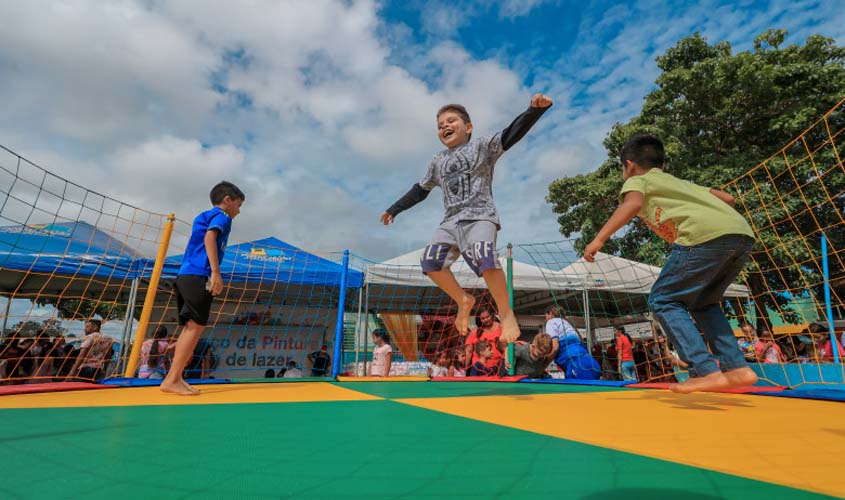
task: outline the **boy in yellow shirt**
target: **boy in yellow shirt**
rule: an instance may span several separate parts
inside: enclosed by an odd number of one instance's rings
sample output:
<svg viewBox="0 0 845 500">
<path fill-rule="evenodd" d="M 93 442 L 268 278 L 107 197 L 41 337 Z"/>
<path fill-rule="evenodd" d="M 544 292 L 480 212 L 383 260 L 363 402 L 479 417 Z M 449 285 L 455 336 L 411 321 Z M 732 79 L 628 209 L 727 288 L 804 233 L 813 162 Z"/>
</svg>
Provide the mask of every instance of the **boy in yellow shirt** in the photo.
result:
<svg viewBox="0 0 845 500">
<path fill-rule="evenodd" d="M 720 305 L 725 290 L 736 279 L 750 255 L 754 242 L 754 233 L 743 217 L 733 209 L 734 199 L 730 194 L 714 189 L 709 189 L 675 177 L 662 171 L 665 161 L 664 145 L 656 136 L 638 135 L 627 141 L 620 152 L 624 183 L 621 192 L 622 202 L 585 250 L 584 258 L 592 263 L 595 255 L 612 235 L 637 216 L 672 246 L 671 252 L 649 295 L 649 306 L 677 349 L 681 359 L 689 364 L 690 379 L 683 383 L 669 385 L 672 391 L 682 393 L 728 389 L 753 385 L 759 377 L 748 366 L 737 344 L 731 327 Z M 718 364 L 702 338 L 702 332 L 720 360 Z"/>
</svg>

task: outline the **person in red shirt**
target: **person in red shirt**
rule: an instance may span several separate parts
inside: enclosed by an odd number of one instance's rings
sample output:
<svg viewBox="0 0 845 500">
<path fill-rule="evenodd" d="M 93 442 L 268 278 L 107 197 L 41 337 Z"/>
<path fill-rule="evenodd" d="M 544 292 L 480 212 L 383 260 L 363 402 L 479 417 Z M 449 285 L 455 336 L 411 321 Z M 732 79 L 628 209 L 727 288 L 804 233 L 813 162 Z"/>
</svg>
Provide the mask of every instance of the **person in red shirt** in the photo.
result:
<svg viewBox="0 0 845 500">
<path fill-rule="evenodd" d="M 504 354 L 506 351 L 506 344 L 500 340 L 502 332 L 502 325 L 495 318 L 493 314 L 490 310 L 484 309 L 476 317 L 476 322 L 478 326 L 467 336 L 465 343 L 466 359 L 469 361 L 467 369 L 480 360 L 479 356 L 475 351 L 475 345 L 481 340 L 486 340 L 490 342 L 493 351 L 491 357 L 486 360 L 486 364 L 488 368 L 496 368 L 498 373 L 500 367 L 506 364 Z"/>
<path fill-rule="evenodd" d="M 628 381 L 638 381 L 637 376 L 632 349 L 632 344 L 625 332 L 624 327 L 619 326 L 614 328 L 614 334 L 616 339 L 616 343 L 618 364 L 618 370 L 621 375 L 623 380 Z"/>
<path fill-rule="evenodd" d="M 763 363 L 768 364 L 782 363 L 785 360 L 779 345 L 774 341 L 773 334 L 769 330 L 764 328 L 761 332 L 759 339 L 755 344 L 755 353 L 758 360 Z"/>
<path fill-rule="evenodd" d="M 818 354 L 820 358 L 820 362 L 833 362 L 835 358 L 834 355 L 833 347 L 828 329 L 824 325 L 817 323 L 811 323 L 809 326 L 809 330 L 813 335 L 817 346 Z M 845 358 L 845 350 L 838 340 L 834 337 L 836 342 L 836 346 L 840 359 Z"/>
</svg>

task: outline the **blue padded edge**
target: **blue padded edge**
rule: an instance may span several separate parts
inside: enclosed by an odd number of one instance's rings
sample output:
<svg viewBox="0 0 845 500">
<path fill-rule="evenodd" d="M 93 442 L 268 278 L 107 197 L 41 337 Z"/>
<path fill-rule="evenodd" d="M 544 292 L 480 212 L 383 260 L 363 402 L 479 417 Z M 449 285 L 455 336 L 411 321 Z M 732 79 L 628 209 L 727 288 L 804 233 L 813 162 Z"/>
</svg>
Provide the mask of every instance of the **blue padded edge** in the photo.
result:
<svg viewBox="0 0 845 500">
<path fill-rule="evenodd" d="M 637 383 L 633 381 L 618 381 L 596 380 L 564 379 L 556 379 L 552 378 L 546 379 L 534 379 L 526 378 L 519 381 L 521 383 L 538 383 L 555 384 L 574 385 L 597 386 L 622 387 L 632 384 Z"/>
<path fill-rule="evenodd" d="M 790 390 L 775 392 L 753 392 L 749 394 L 768 396 L 792 398 L 845 402 L 845 391 L 836 389 L 804 389 L 800 390 Z"/>
<path fill-rule="evenodd" d="M 123 378 L 122 378 L 110 378 L 100 382 L 105 385 L 115 385 L 123 387 L 140 387 L 157 386 L 161 384 L 162 380 L 158 379 Z M 228 384 L 232 382 L 228 379 L 185 379 L 189 384 L 194 385 L 221 384 Z"/>
</svg>

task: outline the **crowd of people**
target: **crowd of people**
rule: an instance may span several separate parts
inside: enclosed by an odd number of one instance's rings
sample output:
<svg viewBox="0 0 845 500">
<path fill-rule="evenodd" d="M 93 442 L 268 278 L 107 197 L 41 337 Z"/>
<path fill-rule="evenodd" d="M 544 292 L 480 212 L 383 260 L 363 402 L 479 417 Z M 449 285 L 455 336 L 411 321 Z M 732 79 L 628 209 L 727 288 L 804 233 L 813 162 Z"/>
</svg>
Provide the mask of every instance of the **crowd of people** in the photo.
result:
<svg viewBox="0 0 845 500">
<path fill-rule="evenodd" d="M 556 307 L 550 307 L 546 314 L 546 323 L 530 342 L 516 341 L 513 348 L 513 374 L 537 378 L 554 377 L 642 382 L 684 382 L 689 378 L 688 365 L 659 327 L 655 326 L 654 335 L 648 338 L 633 339 L 622 326 L 615 327 L 611 341 L 593 343 L 589 351 L 583 336 L 571 323 L 562 317 Z M 501 327 L 493 311 L 483 310 L 476 317 L 476 325 L 457 347 L 440 350 L 429 357 L 432 363 L 428 373 L 433 377 L 487 376 L 492 377 L 507 375 L 511 367 L 507 359 L 507 344 L 501 340 Z M 813 322 L 797 335 L 779 335 L 777 341 L 769 329 L 762 327 L 758 335 L 752 326 L 746 323 L 741 328 L 742 334 L 737 337 L 737 344 L 748 363 L 829 363 L 834 361 L 834 348 L 845 361 L 844 334 L 833 342 L 826 326 Z"/>
<path fill-rule="evenodd" d="M 613 338 L 606 342 L 595 342 L 589 350 L 583 336 L 554 306 L 547 310 L 545 324 L 530 342 L 519 340 L 513 344 L 513 367 L 508 359 L 507 344 L 502 339 L 502 326 L 493 310 L 483 309 L 475 317 L 476 326 L 455 346 L 438 351 L 432 355 L 428 374 L 433 377 L 505 377 L 512 367 L 514 375 L 535 378 L 553 377 L 650 382 L 682 382 L 688 378 L 686 363 L 658 327 L 653 337 L 633 340 L 623 326 L 614 327 Z M 84 324 L 85 337 L 71 344 L 61 335 L 50 338 L 45 330 L 39 331 L 34 338 L 21 338 L 14 334 L 0 344 L 0 383 L 35 383 L 55 381 L 102 381 L 115 366 L 114 340 L 100 331 L 101 321 L 92 318 Z M 812 323 L 797 335 L 781 335 L 776 340 L 770 329 L 762 328 L 759 333 L 750 324 L 744 323 L 736 343 L 749 363 L 828 363 L 834 361 L 834 349 L 845 360 L 845 350 L 839 337 L 832 342 L 828 329 L 822 324 Z M 141 379 L 163 379 L 170 368 L 175 341 L 162 324 L 142 345 L 138 373 Z M 324 377 L 330 373 L 332 364 L 327 346 L 323 345 L 320 349 L 307 355 L 303 364 L 291 359 L 278 372 L 268 368 L 264 378 Z M 385 377 L 390 375 L 394 352 L 388 332 L 382 328 L 372 332 L 374 350 L 367 371 L 368 376 Z M 209 343 L 200 340 L 184 373 L 185 379 L 209 378 L 216 363 L 216 357 Z"/>
<path fill-rule="evenodd" d="M 331 374 L 331 357 L 328 353 L 328 346 L 324 344 L 319 350 L 311 353 L 306 356 L 306 361 L 310 368 L 310 372 L 307 367 L 301 366 L 295 359 L 289 359 L 285 366 L 276 371 L 268 368 L 265 372 L 265 378 L 301 378 L 309 376 L 312 377 L 324 377 Z"/>
<path fill-rule="evenodd" d="M 91 319 L 84 324 L 85 335 L 77 345 L 68 342 L 64 335 L 57 335 L 51 338 L 46 329 L 39 330 L 33 338 L 23 338 L 16 332 L 0 344 L 0 383 L 16 384 L 23 383 L 39 383 L 70 380 L 102 380 L 112 366 L 114 358 L 114 339 L 100 332 L 101 320 Z"/>
</svg>

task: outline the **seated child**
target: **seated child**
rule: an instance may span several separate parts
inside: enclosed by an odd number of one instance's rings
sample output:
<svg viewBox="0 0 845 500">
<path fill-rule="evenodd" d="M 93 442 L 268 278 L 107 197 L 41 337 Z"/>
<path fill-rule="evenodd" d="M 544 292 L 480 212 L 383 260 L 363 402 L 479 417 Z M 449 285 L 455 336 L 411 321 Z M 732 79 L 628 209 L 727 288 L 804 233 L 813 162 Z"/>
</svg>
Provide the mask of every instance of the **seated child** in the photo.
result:
<svg viewBox="0 0 845 500">
<path fill-rule="evenodd" d="M 443 377 L 447 376 L 449 371 L 450 365 L 449 352 L 445 350 L 438 354 L 438 357 L 436 363 L 429 365 L 429 377 Z"/>
<path fill-rule="evenodd" d="M 552 351 L 552 339 L 547 333 L 540 333 L 535 336 L 531 344 L 520 341 L 516 342 L 514 346 L 514 353 L 515 375 L 523 375 L 533 378 L 544 378 L 545 372 L 548 365 L 547 358 Z"/>
<path fill-rule="evenodd" d="M 463 349 L 456 349 L 453 353 L 453 357 L 451 365 L 448 372 L 448 376 L 453 377 L 466 377 L 467 374 L 465 366 L 466 366 L 466 357 L 465 353 Z"/>
<path fill-rule="evenodd" d="M 493 355 L 493 346 L 488 340 L 480 340 L 475 347 L 476 352 L 478 355 L 478 360 L 470 367 L 469 376 L 497 376 L 499 373 L 499 365 L 488 366 L 488 361 Z"/>
</svg>

